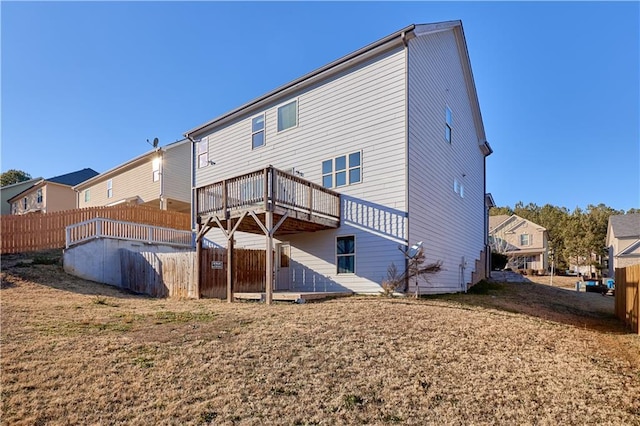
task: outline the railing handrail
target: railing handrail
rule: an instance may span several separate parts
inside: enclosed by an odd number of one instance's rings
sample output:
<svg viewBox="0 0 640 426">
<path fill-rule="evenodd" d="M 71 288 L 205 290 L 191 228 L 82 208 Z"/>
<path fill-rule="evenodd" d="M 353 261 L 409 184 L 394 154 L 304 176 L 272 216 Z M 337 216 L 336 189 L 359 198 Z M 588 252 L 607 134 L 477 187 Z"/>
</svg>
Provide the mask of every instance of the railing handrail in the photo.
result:
<svg viewBox="0 0 640 426">
<path fill-rule="evenodd" d="M 101 238 L 105 238 L 146 242 L 152 244 L 154 243 L 190 247 L 194 245 L 193 231 L 189 231 L 144 224 L 134 222 L 120 221 L 112 219 L 96 217 L 85 221 L 76 223 L 65 227 L 65 244 L 66 248 L 79 243 L 92 239 Z M 74 231 L 81 229 L 84 228 L 79 236 L 74 235 Z M 161 238 L 170 234 L 173 238 Z M 128 232 L 123 232 L 123 227 L 127 227 Z M 110 227 L 107 224 L 115 225 Z M 95 227 L 91 226 L 95 223 Z"/>
<path fill-rule="evenodd" d="M 246 205 L 253 204 L 258 201 L 264 205 L 265 210 L 273 209 L 277 205 L 298 209 L 312 213 L 316 213 L 339 219 L 340 213 L 340 193 L 271 166 L 202 186 L 196 188 L 197 199 L 200 200 L 200 194 L 208 189 L 210 197 L 215 200 L 216 196 L 222 199 L 217 206 L 209 206 L 201 210 L 201 206 L 198 202 L 197 214 L 218 211 L 230 211 Z M 279 179 L 293 182 L 309 189 L 306 202 L 301 205 L 297 203 L 290 203 L 277 197 Z M 247 194 L 241 194 L 239 199 L 234 199 L 234 203 L 230 203 L 229 187 L 244 180 L 253 183 L 263 191 L 263 195 L 258 198 L 254 195 L 257 188 L 247 188 Z M 336 199 L 335 204 L 331 210 L 314 208 L 314 190 Z"/>
</svg>

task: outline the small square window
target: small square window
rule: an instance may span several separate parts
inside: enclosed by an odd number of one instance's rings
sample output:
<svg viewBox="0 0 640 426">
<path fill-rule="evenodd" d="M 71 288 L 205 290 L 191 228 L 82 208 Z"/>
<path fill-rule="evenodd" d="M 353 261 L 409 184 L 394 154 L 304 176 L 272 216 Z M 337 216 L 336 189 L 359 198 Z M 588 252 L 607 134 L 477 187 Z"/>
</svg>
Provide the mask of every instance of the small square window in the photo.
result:
<svg viewBox="0 0 640 426">
<path fill-rule="evenodd" d="M 297 100 L 296 100 L 277 108 L 277 130 L 278 132 L 297 126 Z"/>
</svg>

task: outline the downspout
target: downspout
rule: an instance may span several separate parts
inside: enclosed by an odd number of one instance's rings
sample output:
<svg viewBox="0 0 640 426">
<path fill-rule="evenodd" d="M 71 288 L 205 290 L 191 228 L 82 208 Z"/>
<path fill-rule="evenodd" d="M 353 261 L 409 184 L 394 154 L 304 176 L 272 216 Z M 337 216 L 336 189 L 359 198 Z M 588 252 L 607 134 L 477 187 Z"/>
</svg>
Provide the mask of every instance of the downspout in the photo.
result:
<svg viewBox="0 0 640 426">
<path fill-rule="evenodd" d="M 160 202 L 160 210 L 167 210 L 168 206 L 164 197 L 164 152 L 165 152 L 163 148 L 159 148 L 156 150 L 157 156 L 157 161 L 159 161 L 159 168 L 158 170 L 159 174 L 160 186 L 160 196 L 159 194 Z"/>
<path fill-rule="evenodd" d="M 195 172 L 194 155 L 195 145 L 196 141 L 189 134 L 185 134 L 186 138 L 192 142 L 190 156 L 191 157 L 190 166 L 191 190 L 190 198 L 191 212 L 191 225 L 192 231 L 196 229 L 196 221 L 197 211 L 195 191 L 196 191 L 195 180 Z"/>
<path fill-rule="evenodd" d="M 407 250 L 410 244 L 410 239 L 409 232 L 410 228 L 409 223 L 410 218 L 409 215 L 409 136 L 409 72 L 408 68 L 409 66 L 408 57 L 409 53 L 408 46 L 408 41 L 406 38 L 406 32 L 401 32 L 401 38 L 405 53 L 405 109 L 405 204 L 407 214 L 406 229 L 406 236 Z M 409 278 L 405 276 L 404 291 L 405 293 L 409 291 Z M 404 270 L 407 271 L 409 267 L 409 259 L 404 255 Z M 415 285 L 418 285 L 417 280 Z"/>
</svg>

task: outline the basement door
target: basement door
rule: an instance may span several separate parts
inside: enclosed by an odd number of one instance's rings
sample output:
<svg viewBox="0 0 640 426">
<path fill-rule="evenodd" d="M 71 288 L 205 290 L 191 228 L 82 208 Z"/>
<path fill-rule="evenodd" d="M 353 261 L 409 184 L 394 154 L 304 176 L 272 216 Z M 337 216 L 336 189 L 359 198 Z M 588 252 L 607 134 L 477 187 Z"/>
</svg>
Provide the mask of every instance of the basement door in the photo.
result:
<svg viewBox="0 0 640 426">
<path fill-rule="evenodd" d="M 275 290 L 280 291 L 285 291 L 290 289 L 291 282 L 290 263 L 290 246 L 289 242 L 276 243 L 276 277 Z"/>
</svg>

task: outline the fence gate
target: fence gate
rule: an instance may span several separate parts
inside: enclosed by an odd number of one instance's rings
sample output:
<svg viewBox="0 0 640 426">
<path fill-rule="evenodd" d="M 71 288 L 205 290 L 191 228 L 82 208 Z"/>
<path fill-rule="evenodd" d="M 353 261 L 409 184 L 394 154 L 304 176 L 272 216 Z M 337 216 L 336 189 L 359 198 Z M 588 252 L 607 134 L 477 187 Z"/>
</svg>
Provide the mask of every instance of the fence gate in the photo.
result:
<svg viewBox="0 0 640 426">
<path fill-rule="evenodd" d="M 234 292 L 264 292 L 266 279 L 265 275 L 266 261 L 266 250 L 234 249 Z M 201 252 L 200 287 L 200 297 L 205 297 L 226 299 L 227 250 L 218 248 L 203 248 Z"/>
</svg>

